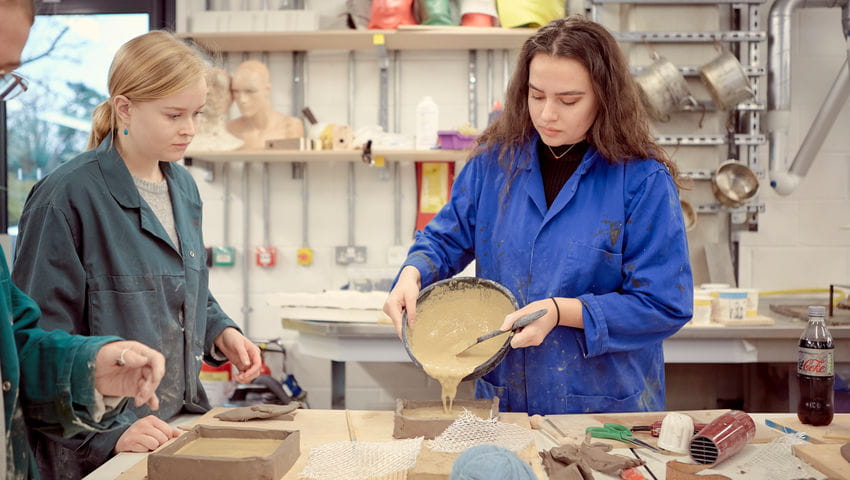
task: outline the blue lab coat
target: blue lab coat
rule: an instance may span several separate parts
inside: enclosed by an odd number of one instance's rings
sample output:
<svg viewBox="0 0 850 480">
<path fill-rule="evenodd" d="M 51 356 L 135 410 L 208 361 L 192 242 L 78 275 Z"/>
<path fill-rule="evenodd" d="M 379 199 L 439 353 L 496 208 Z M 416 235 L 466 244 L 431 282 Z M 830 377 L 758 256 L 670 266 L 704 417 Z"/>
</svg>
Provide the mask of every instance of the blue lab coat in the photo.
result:
<svg viewBox="0 0 850 480">
<path fill-rule="evenodd" d="M 691 319 L 693 287 L 687 241 L 676 185 L 663 163 L 650 159 L 611 163 L 591 145 L 577 169 L 547 209 L 537 151 L 537 134 L 513 154 L 509 173 L 499 164 L 495 149 L 472 158 L 456 178 L 449 202 L 417 236 L 404 265 L 414 265 L 422 274 L 422 286 L 453 276 L 475 259 L 477 276 L 499 282 L 514 294 L 520 306 L 549 297 L 577 298 L 581 301 L 584 329 L 558 327 L 551 331 L 540 346 L 512 350 L 494 370 L 476 381 L 476 395 L 481 398 L 499 397 L 502 410 L 544 414 L 599 412 L 656 411 L 665 409 L 664 364 L 662 342 Z"/>
</svg>

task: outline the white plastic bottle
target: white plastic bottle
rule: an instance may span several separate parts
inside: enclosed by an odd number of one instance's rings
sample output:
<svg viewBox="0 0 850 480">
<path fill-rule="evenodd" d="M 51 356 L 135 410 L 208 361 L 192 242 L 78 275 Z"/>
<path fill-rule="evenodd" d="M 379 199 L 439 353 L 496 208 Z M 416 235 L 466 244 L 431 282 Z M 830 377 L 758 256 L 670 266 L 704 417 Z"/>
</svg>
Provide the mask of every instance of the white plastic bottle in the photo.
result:
<svg viewBox="0 0 850 480">
<path fill-rule="evenodd" d="M 439 110 L 438 106 L 430 96 L 426 96 L 417 104 L 416 111 L 416 121 L 415 144 L 417 150 L 429 150 L 436 147 L 438 135 L 438 126 Z"/>
</svg>

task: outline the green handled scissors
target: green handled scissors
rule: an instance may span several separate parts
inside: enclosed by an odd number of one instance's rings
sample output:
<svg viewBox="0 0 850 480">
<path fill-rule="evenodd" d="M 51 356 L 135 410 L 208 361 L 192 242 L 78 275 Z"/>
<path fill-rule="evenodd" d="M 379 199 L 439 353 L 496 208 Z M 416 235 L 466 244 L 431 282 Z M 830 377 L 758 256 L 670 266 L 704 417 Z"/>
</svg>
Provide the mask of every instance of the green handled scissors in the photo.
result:
<svg viewBox="0 0 850 480">
<path fill-rule="evenodd" d="M 595 438 L 600 438 L 617 440 L 623 442 L 630 443 L 647 448 L 658 453 L 658 449 L 653 446 L 634 437 L 629 428 L 623 425 L 612 423 L 607 423 L 602 427 L 587 427 L 585 432 Z"/>
</svg>

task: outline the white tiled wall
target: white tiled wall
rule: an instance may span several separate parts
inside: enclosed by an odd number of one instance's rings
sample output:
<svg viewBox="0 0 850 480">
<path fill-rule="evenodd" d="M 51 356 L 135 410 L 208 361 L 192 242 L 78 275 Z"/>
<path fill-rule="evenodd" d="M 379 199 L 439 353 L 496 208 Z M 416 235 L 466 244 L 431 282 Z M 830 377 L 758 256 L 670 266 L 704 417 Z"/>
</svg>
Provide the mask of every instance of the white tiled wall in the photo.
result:
<svg viewBox="0 0 850 480">
<path fill-rule="evenodd" d="M 804 183 L 791 196 L 778 197 L 763 178 L 761 196 L 766 208 L 759 218 L 759 232 L 741 236 L 740 285 L 769 289 L 824 287 L 830 282 L 850 282 L 850 166 L 850 108 L 845 106 Z M 297 266 L 294 252 L 303 245 L 301 181 L 292 179 L 290 164 L 271 164 L 271 243 L 278 248 L 278 265 L 270 270 L 250 266 L 250 335 L 257 338 L 285 337 L 289 351 L 289 367 L 309 394 L 313 408 L 330 407 L 330 362 L 303 355 L 296 334 L 282 330 L 276 306 L 268 304 L 269 294 L 280 291 L 311 292 L 338 288 L 347 283 L 349 271 L 333 262 L 333 247 L 347 243 L 347 164 L 316 163 L 308 165 L 309 244 L 316 252 L 313 266 Z M 799 12 L 794 19 L 791 148 L 796 150 L 846 54 L 837 9 L 810 9 Z M 467 122 L 467 52 L 402 52 L 400 131 L 412 134 L 415 105 L 423 95 L 432 95 L 440 107 L 439 128 L 451 130 Z M 206 181 L 202 170 L 192 168 L 205 202 L 205 234 L 208 245 L 222 244 L 225 227 L 239 255 L 245 254 L 243 203 L 250 199 L 248 254 L 262 242 L 260 165 L 249 166 L 250 191 L 242 191 L 243 166 L 234 163 L 230 170 L 230 225 L 223 225 L 223 182 L 221 166 L 216 168 L 214 181 Z M 351 363 L 348 368 L 347 395 L 348 408 L 393 408 L 395 398 L 439 399 L 439 387 L 410 363 Z M 393 243 L 393 184 L 381 170 L 360 164 L 356 165 L 355 243 L 369 247 L 367 267 L 386 268 L 386 251 Z M 307 57 L 306 102 L 322 122 L 348 122 L 347 55 L 342 52 L 316 52 Z M 611 28 L 660 30 L 692 28 L 698 30 L 718 30 L 723 16 L 715 6 L 696 10 L 666 7 L 649 11 L 625 10 L 621 18 L 605 17 Z M 353 115 L 355 128 L 378 123 L 377 57 L 371 52 L 356 52 L 356 93 Z M 247 57 L 268 62 L 274 83 L 273 102 L 278 110 L 292 113 L 291 54 L 274 53 L 250 55 L 230 54 L 223 60 L 231 71 Z M 211 270 L 211 288 L 227 312 L 244 325 L 241 266 Z M 700 215 L 698 228 L 691 235 L 692 258 L 698 281 L 707 274 L 701 245 L 728 240 L 725 215 Z M 416 195 L 413 164 L 402 164 L 402 241 L 409 246 L 414 226 Z M 726 155 L 724 147 L 671 151 L 684 168 L 714 168 Z M 319 10 L 321 28 L 340 28 L 346 0 L 306 1 L 308 7 Z M 711 46 L 669 47 L 663 51 L 674 61 L 694 65 L 696 55 L 708 61 L 715 53 Z M 683 115 L 674 122 L 655 126 L 662 133 L 688 133 L 698 129 L 699 114 Z M 490 104 L 486 96 L 486 68 L 483 53 L 479 56 L 478 119 L 482 127 Z M 178 25 L 184 25 L 194 9 L 203 8 L 203 0 L 178 1 Z M 685 194 L 693 204 L 715 201 L 705 182 Z M 623 45 L 633 63 L 649 63 L 645 45 Z M 493 89 L 497 94 L 503 90 L 501 52 L 496 52 Z M 723 120 L 709 114 L 702 126 L 706 134 L 716 133 Z M 215 9 L 240 8 L 243 2 L 221 0 L 212 2 Z M 697 82 L 691 81 L 697 97 L 707 97 Z M 766 170 L 768 148 L 764 147 L 761 162 Z M 464 385 L 461 396 L 471 396 L 471 385 Z M 395 125 L 394 110 L 391 105 L 389 125 Z M 770 3 L 762 6 L 762 17 L 766 18 Z M 763 44 L 762 59 L 766 60 L 767 44 Z M 271 368 L 279 368 L 276 361 L 270 357 Z"/>
<path fill-rule="evenodd" d="M 826 288 L 829 283 L 847 283 L 850 279 L 850 202 L 848 196 L 850 172 L 850 101 L 841 111 L 808 174 L 796 191 L 784 198 L 762 185 L 766 212 L 760 217 L 760 232 L 745 234 L 741 239 L 740 283 L 745 286 L 753 286 L 766 290 L 810 288 Z M 838 9 L 814 8 L 798 11 L 792 23 L 792 121 L 789 138 L 792 158 L 803 139 L 842 63 L 847 57 L 847 46 L 842 35 Z"/>
</svg>

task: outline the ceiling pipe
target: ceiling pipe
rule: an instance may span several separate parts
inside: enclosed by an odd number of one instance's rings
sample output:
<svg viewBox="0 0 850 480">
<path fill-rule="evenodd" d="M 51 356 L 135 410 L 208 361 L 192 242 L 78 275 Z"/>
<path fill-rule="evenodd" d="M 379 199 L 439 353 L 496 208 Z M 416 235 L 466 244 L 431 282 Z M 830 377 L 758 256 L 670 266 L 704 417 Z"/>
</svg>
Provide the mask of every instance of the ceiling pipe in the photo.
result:
<svg viewBox="0 0 850 480">
<path fill-rule="evenodd" d="M 791 23 L 794 12 L 801 8 L 826 7 L 842 7 L 842 24 L 846 41 L 850 28 L 850 11 L 847 0 L 776 0 L 770 10 L 768 24 L 768 109 L 766 121 L 769 145 L 769 172 L 771 185 L 780 195 L 788 195 L 794 190 L 808 171 L 828 132 L 850 93 L 850 76 L 848 72 L 848 61 L 845 62 L 793 161 L 789 167 L 788 131 L 790 122 L 791 86 Z M 850 61 L 850 50 L 847 57 Z"/>
</svg>

